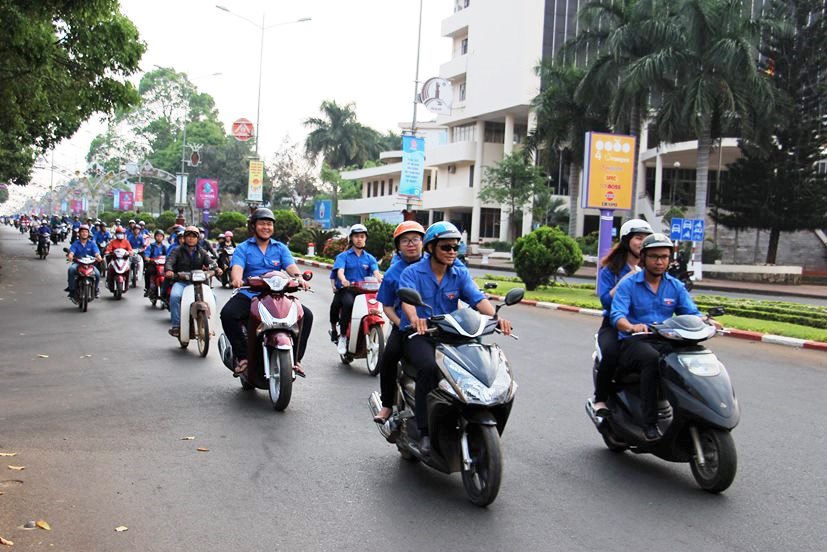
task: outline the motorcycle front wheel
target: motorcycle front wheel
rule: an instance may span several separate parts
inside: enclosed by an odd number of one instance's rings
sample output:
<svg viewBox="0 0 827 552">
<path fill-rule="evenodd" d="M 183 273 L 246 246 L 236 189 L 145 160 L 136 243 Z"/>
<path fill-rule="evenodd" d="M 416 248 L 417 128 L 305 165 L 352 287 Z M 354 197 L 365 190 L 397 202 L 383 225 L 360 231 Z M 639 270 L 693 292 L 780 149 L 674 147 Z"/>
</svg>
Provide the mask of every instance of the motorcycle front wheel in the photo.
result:
<svg viewBox="0 0 827 552">
<path fill-rule="evenodd" d="M 499 435 L 495 426 L 487 426 L 470 423 L 467 427 L 467 436 L 469 452 L 471 457 L 471 465 L 467 470 L 463 465 L 462 474 L 463 484 L 470 501 L 477 506 L 484 507 L 492 503 L 498 494 L 502 473 L 502 458 Z"/>
<path fill-rule="evenodd" d="M 285 410 L 290 401 L 292 393 L 292 356 L 291 351 L 279 349 L 270 349 L 269 352 L 270 357 L 269 361 L 271 376 L 269 380 L 269 392 L 271 401 L 275 410 L 280 411 Z"/>
<path fill-rule="evenodd" d="M 697 457 L 693 454 L 690 465 L 693 476 L 700 487 L 704 490 L 711 493 L 719 493 L 727 489 L 733 481 L 737 470 L 737 454 L 733 438 L 728 431 L 708 428 L 698 428 L 699 436 L 704 458 L 704 466 L 699 465 Z"/>
<path fill-rule="evenodd" d="M 88 283 L 84 282 L 80 286 L 78 297 L 79 297 L 78 303 L 79 309 L 83 312 L 87 312 L 88 304 L 89 291 L 89 287 Z"/>
<path fill-rule="evenodd" d="M 376 325 L 370 328 L 367 338 L 367 345 L 366 362 L 368 371 L 371 376 L 376 376 L 379 372 L 379 360 L 383 353 L 385 345 L 384 335 L 382 330 L 382 326 Z"/>
<path fill-rule="evenodd" d="M 195 322 L 196 330 L 196 339 L 199 353 L 201 357 L 206 357 L 209 351 L 210 337 L 209 323 L 206 311 L 199 311 Z"/>
</svg>

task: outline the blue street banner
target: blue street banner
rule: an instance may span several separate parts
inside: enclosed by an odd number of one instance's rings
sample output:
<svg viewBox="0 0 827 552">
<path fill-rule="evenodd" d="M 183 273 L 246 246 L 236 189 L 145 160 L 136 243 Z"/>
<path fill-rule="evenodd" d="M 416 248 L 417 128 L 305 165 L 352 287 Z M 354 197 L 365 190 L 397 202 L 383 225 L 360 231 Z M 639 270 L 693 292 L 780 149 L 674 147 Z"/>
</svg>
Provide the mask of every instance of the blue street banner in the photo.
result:
<svg viewBox="0 0 827 552">
<path fill-rule="evenodd" d="M 332 200 L 316 200 L 314 203 L 314 221 L 322 226 L 323 229 L 328 229 L 332 227 Z"/>
<path fill-rule="evenodd" d="M 675 240 L 681 240 L 681 231 L 683 224 L 683 218 L 672 218 L 671 221 L 670 239 L 674 241 Z"/>
<path fill-rule="evenodd" d="M 119 210 L 120 208 L 120 191 L 118 190 L 113 190 L 113 210 Z"/>
<path fill-rule="evenodd" d="M 702 219 L 693 219 L 692 242 L 703 242 L 704 240 L 705 221 Z"/>
<path fill-rule="evenodd" d="M 401 176 L 398 191 L 398 196 L 417 198 L 421 198 L 422 192 L 422 186 L 425 164 L 425 139 L 412 136 L 403 136 L 403 154 Z"/>
</svg>

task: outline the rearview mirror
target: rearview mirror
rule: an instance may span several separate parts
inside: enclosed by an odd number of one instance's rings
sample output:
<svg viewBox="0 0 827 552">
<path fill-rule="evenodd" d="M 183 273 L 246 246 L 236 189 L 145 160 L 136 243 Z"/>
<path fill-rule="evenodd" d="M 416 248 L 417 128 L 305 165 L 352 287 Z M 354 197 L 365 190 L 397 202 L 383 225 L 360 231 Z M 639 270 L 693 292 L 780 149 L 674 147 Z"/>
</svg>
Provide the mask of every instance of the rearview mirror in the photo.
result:
<svg viewBox="0 0 827 552">
<path fill-rule="evenodd" d="M 717 307 L 713 307 L 708 310 L 708 314 L 710 317 L 714 317 L 723 315 L 726 312 L 724 307 L 719 306 Z"/>
<path fill-rule="evenodd" d="M 311 280 L 313 276 L 313 272 L 309 270 L 307 270 L 303 272 L 301 276 L 303 280 L 307 281 Z"/>
<path fill-rule="evenodd" d="M 496 289 L 498 285 L 496 282 L 486 282 L 484 285 L 484 289 L 488 290 L 491 289 Z"/>
<path fill-rule="evenodd" d="M 69 249 L 65 247 L 64 246 L 63 250 L 65 253 L 69 253 Z"/>
<path fill-rule="evenodd" d="M 410 288 L 399 288 L 397 292 L 399 297 L 402 302 L 416 306 L 424 306 L 423 300 L 417 290 Z"/>
<path fill-rule="evenodd" d="M 525 290 L 521 288 L 513 288 L 507 293 L 504 300 L 506 305 L 510 306 L 518 303 L 522 300 L 524 296 Z"/>
</svg>

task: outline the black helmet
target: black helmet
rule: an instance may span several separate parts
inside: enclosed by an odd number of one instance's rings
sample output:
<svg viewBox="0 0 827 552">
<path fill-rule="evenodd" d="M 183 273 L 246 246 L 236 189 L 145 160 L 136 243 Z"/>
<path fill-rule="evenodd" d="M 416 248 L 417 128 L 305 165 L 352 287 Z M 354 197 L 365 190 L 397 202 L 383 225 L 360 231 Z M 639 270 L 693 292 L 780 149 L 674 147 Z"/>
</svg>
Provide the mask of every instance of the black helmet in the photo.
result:
<svg viewBox="0 0 827 552">
<path fill-rule="evenodd" d="M 251 224 L 255 224 L 259 220 L 269 220 L 275 223 L 275 218 L 273 213 L 270 209 L 266 208 L 257 208 L 251 216 L 250 221 Z"/>
</svg>

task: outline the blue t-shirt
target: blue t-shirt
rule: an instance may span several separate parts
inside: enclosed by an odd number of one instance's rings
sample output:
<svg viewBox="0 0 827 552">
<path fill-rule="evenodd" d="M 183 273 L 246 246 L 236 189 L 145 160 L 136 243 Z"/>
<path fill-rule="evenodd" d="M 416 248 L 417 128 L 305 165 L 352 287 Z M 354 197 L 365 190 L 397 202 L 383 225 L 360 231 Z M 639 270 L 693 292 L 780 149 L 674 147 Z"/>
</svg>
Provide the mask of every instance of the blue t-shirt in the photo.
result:
<svg viewBox="0 0 827 552">
<path fill-rule="evenodd" d="M 424 302 L 433 308 L 432 312 L 423 307 L 417 307 L 417 316 L 424 319 L 430 315 L 446 314 L 456 310 L 460 299 L 472 307 L 476 306 L 485 296 L 476 285 L 467 269 L 461 265 L 454 264 L 448 268 L 441 282 L 437 283 L 436 278 L 431 269 L 429 258 L 424 258 L 408 267 L 401 273 L 398 288 L 407 287 L 417 289 Z M 401 318 L 400 329 L 406 329 L 411 325 L 403 311 Z"/>
<path fill-rule="evenodd" d="M 611 308 L 611 324 L 616 327 L 617 323 L 621 318 L 626 318 L 631 324 L 642 324 L 658 323 L 670 318 L 675 314 L 693 314 L 699 316 L 703 316 L 694 303 L 682 282 L 665 273 L 655 294 L 645 279 L 645 271 L 641 271 L 621 282 L 616 291 Z M 622 332 L 618 332 L 619 339 L 623 339 L 629 336 Z"/>
<path fill-rule="evenodd" d="M 132 233 L 128 233 L 127 240 L 133 248 L 140 249 L 144 248 L 144 236 L 140 232 L 137 236 Z"/>
<path fill-rule="evenodd" d="M 262 252 L 255 237 L 251 237 L 238 245 L 232 257 L 231 266 L 239 266 L 243 268 L 243 279 L 253 276 L 259 276 L 275 270 L 285 270 L 291 265 L 295 264 L 295 260 L 286 245 L 271 238 L 265 252 Z M 240 292 L 250 298 L 254 297 L 258 294 L 243 288 Z"/>
<path fill-rule="evenodd" d="M 166 255 L 167 247 L 164 243 L 159 244 L 153 241 L 150 245 L 145 247 L 144 254 L 147 259 L 150 259 Z"/>
<path fill-rule="evenodd" d="M 70 247 L 70 251 L 74 256 L 76 258 L 87 256 L 91 256 L 93 257 L 100 254 L 100 250 L 96 243 L 92 239 L 87 240 L 85 246 L 78 238 Z"/>
<path fill-rule="evenodd" d="M 378 271 L 378 264 L 374 256 L 364 250 L 361 255 L 357 255 L 354 249 L 351 248 L 337 255 L 334 263 L 333 270 L 344 269 L 344 277 L 350 282 L 360 282 L 373 275 L 374 271 Z M 337 280 L 337 287 L 341 284 Z"/>
<path fill-rule="evenodd" d="M 377 298 L 384 306 L 392 306 L 398 317 L 402 318 L 401 302 L 397 296 L 397 291 L 399 287 L 399 280 L 403 271 L 409 266 L 419 260 L 408 263 L 402 256 L 397 253 L 392 259 L 390 268 L 385 273 L 378 293 Z"/>
<path fill-rule="evenodd" d="M 610 294 L 611 291 L 623 277 L 631 271 L 631 265 L 625 264 L 619 274 L 615 274 L 608 266 L 600 268 L 597 285 L 597 293 L 604 311 L 604 316 L 609 316 L 611 312 L 612 298 Z"/>
</svg>

